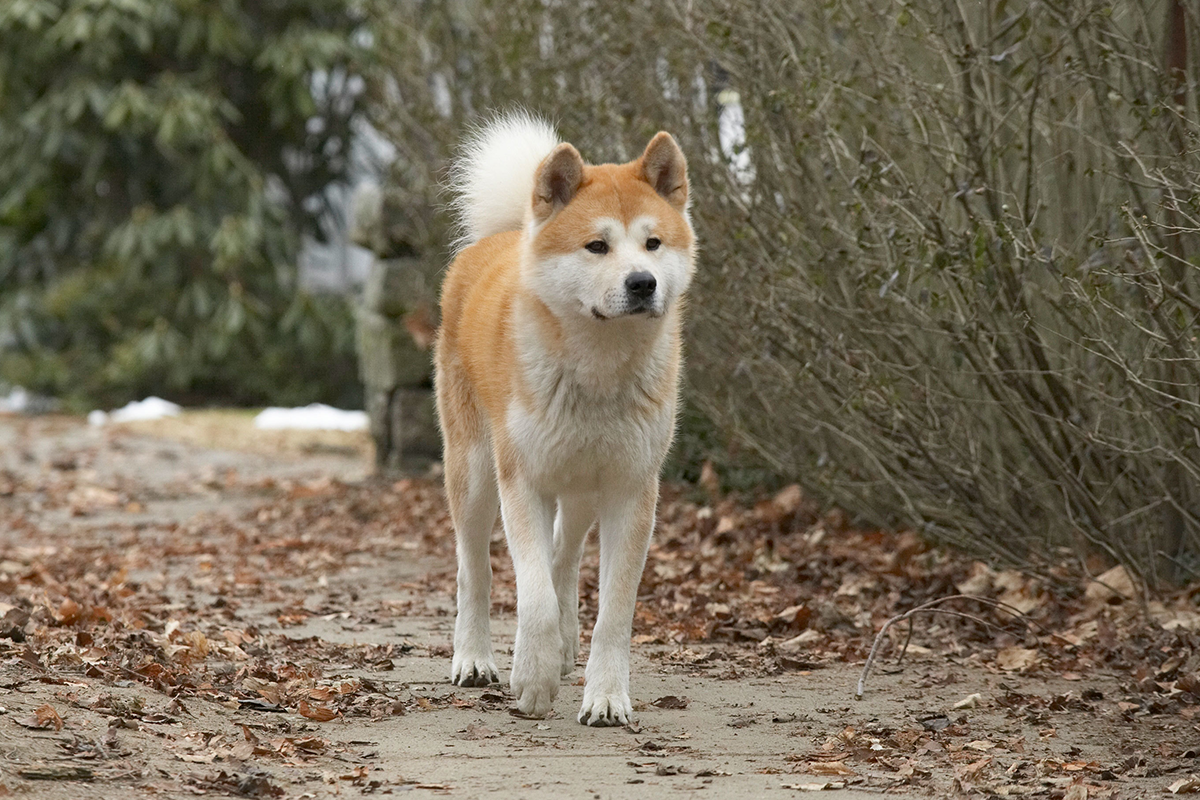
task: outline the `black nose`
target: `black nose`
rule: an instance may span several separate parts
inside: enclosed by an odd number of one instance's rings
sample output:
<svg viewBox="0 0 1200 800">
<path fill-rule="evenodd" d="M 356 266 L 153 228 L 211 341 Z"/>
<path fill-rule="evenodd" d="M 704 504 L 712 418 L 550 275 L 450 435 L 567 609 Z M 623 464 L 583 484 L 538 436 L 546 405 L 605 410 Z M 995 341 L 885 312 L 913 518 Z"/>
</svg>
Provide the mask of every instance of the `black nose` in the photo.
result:
<svg viewBox="0 0 1200 800">
<path fill-rule="evenodd" d="M 640 271 L 629 274 L 625 280 L 625 286 L 630 295 L 639 299 L 646 299 L 653 295 L 656 289 L 656 280 L 654 276 L 647 272 Z"/>
</svg>

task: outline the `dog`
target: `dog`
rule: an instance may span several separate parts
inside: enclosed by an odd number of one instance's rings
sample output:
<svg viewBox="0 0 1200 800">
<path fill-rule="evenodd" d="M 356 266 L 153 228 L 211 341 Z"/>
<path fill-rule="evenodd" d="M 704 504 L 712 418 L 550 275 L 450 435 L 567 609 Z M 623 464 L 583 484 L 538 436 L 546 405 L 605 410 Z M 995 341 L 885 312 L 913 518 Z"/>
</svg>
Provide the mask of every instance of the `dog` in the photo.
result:
<svg viewBox="0 0 1200 800">
<path fill-rule="evenodd" d="M 630 722 L 629 663 L 632 618 L 656 514 L 660 471 L 675 432 L 681 359 L 681 327 L 685 297 L 694 272 L 696 243 L 690 217 L 686 158 L 667 132 L 655 134 L 639 158 L 629 163 L 590 165 L 546 123 L 523 112 L 498 117 L 477 131 L 451 173 L 463 235 L 442 286 L 440 328 L 435 350 L 435 391 L 444 447 L 444 481 L 457 540 L 457 603 L 451 680 L 459 686 L 480 686 L 499 681 L 490 638 L 490 536 L 499 509 L 516 576 L 518 621 L 509 683 L 520 713 L 539 719 L 550 713 L 561 679 L 573 670 L 580 651 L 578 575 L 586 535 L 597 521 L 600 557 L 598 614 L 585 671 L 585 691 L 578 721 L 590 726 L 620 726 Z"/>
</svg>

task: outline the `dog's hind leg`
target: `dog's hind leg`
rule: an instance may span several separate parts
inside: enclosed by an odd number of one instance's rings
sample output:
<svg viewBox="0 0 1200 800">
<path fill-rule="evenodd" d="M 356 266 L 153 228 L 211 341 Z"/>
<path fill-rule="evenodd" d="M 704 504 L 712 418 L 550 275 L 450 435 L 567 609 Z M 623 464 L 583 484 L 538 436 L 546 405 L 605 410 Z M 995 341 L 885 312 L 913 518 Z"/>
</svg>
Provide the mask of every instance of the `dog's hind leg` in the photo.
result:
<svg viewBox="0 0 1200 800">
<path fill-rule="evenodd" d="M 564 677 L 573 671 L 580 649 L 578 612 L 579 608 L 579 568 L 586 536 L 595 518 L 596 503 L 594 494 L 560 496 L 554 530 L 554 558 L 553 573 L 555 592 L 558 600 L 560 632 L 562 637 L 561 662 L 561 673 Z"/>
<path fill-rule="evenodd" d="M 599 609 L 586 668 L 584 698 L 578 721 L 591 726 L 612 726 L 628 724 L 633 713 L 629 693 L 629 666 L 632 624 L 639 585 L 654 524 L 658 485 L 656 477 L 630 493 L 615 492 L 600 499 L 599 512 L 600 565 L 599 582 Z"/>
<path fill-rule="evenodd" d="M 452 443 L 451 437 L 447 437 L 444 461 L 447 494 L 456 534 L 457 570 L 457 616 L 455 625 L 452 682 L 462 686 L 484 686 L 499 680 L 490 638 L 490 592 L 492 573 L 490 561 L 490 540 L 498 509 L 498 495 L 490 443 L 485 436 L 472 441 Z"/>
</svg>

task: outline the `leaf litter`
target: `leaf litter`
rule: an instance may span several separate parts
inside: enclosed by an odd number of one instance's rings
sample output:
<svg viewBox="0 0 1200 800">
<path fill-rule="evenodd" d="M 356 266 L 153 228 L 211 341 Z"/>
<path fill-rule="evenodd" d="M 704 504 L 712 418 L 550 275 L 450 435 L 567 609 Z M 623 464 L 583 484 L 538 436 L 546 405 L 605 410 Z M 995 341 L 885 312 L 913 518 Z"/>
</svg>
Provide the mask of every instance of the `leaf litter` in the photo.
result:
<svg viewBox="0 0 1200 800">
<path fill-rule="evenodd" d="M 184 763 L 323 764 L 357 755 L 324 731 L 347 719 L 381 720 L 408 713 L 507 710 L 512 699 L 500 688 L 464 695 L 447 687 L 399 687 L 386 678 L 399 659 L 449 656 L 445 646 L 359 644 L 288 632 L 323 620 L 350 634 L 412 615 L 438 615 L 433 598 L 453 598 L 453 539 L 440 485 L 425 479 L 350 484 L 327 478 L 296 480 L 201 471 L 191 480 L 158 486 L 129 472 L 96 470 L 100 447 L 63 447 L 52 458 L 30 452 L 24 469 L 0 468 L 0 528 L 10 532 L 0 542 L 0 652 L 6 685 L 57 685 L 62 698 L 110 720 L 114 741 L 73 739 L 74 756 L 102 760 L 121 751 L 114 739 L 123 726 L 154 731 Z M 634 639 L 668 672 L 731 680 L 805 674 L 836 663 L 861 664 L 883 622 L 925 603 L 960 592 L 1011 606 L 1035 625 L 990 610 L 918 619 L 889 631 L 883 653 L 920 652 L 922 660 L 903 665 L 916 685 L 944 692 L 936 714 L 913 714 L 908 727 L 812 732 L 813 747 L 797 751 L 787 770 L 831 780 L 781 785 L 827 790 L 842 785 L 930 788 L 944 775 L 963 794 L 1111 797 L 1124 778 L 1161 779 L 1159 792 L 1191 793 L 1189 750 L 1181 743 L 1147 756 L 1114 754 L 1112 763 L 1030 754 L 1031 742 L 1052 741 L 1065 716 L 1114 715 L 1126 725 L 1156 720 L 1192 729 L 1200 702 L 1200 616 L 1194 591 L 1142 605 L 1127 573 L 1108 564 L 1050 565 L 1034 574 L 999 569 L 925 544 L 914 533 L 856 529 L 841 512 L 822 512 L 794 486 L 759 496 L 722 496 L 711 484 L 703 492 L 687 486 L 664 486 L 658 526 L 639 593 Z M 430 565 L 398 601 L 361 603 L 352 588 L 332 588 L 324 576 L 400 558 L 425 558 Z M 225 768 L 183 779 L 195 790 L 278 797 L 279 777 Z M 264 730 L 240 725 L 218 735 L 190 729 L 195 702 L 230 713 L 276 712 Z M 493 548 L 493 613 L 512 616 L 516 607 L 511 564 L 500 544 Z M 45 702 L 10 719 L 30 732 L 71 733 L 71 717 Z M 1015 685 L 995 695 L 954 693 L 950 687 L 963 669 L 980 671 Z M 969 714 L 984 711 L 1036 727 L 1036 736 L 1001 736 L 974 729 Z M 581 569 L 583 628 L 594 623 L 598 578 L 594 556 Z M 192 515 L 155 519 L 143 513 L 165 497 L 201 501 Z M 1097 669 L 1119 676 L 1119 691 L 1106 697 L 1086 685 Z M 1031 692 L 1029 682 L 1052 678 L 1079 682 L 1079 692 Z M 460 730 L 464 740 L 504 739 L 505 733 L 479 722 Z M 689 699 L 670 694 L 639 707 L 657 711 L 689 709 Z M 126 696 L 133 687 L 163 698 L 156 705 Z M 760 722 L 753 712 L 732 717 L 733 729 Z M 224 498 L 236 498 L 243 509 L 227 514 Z M 133 769 L 122 780 L 150 780 Z M 63 528 L 64 517 L 91 526 Z"/>
</svg>

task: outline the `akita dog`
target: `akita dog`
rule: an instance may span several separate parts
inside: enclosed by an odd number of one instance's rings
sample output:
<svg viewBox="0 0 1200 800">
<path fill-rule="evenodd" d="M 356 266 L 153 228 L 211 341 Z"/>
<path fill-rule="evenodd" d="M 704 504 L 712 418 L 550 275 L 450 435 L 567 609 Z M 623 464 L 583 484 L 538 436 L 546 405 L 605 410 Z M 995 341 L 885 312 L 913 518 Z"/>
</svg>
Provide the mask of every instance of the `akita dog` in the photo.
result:
<svg viewBox="0 0 1200 800">
<path fill-rule="evenodd" d="M 623 725 L 630 721 L 629 664 L 631 630 L 638 586 L 655 520 L 660 468 L 674 436 L 680 367 L 683 300 L 694 270 L 695 240 L 690 220 L 686 160 L 674 139 L 664 131 L 654 136 L 639 159 L 625 164 L 590 165 L 547 124 L 522 113 L 498 118 L 478 132 L 455 169 L 456 201 L 464 231 L 463 245 L 443 281 L 442 320 L 436 348 L 436 396 L 444 444 L 445 485 L 456 533 L 458 573 L 452 681 L 461 686 L 480 686 L 499 680 L 490 639 L 490 536 L 499 507 L 516 575 L 518 620 L 510 682 L 519 710 L 534 718 L 549 714 L 562 677 L 573 671 L 579 653 L 578 576 L 584 541 L 594 521 L 599 523 L 599 610 L 585 673 L 586 685 L 579 722 L 595 726 Z"/>
</svg>

